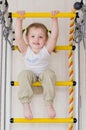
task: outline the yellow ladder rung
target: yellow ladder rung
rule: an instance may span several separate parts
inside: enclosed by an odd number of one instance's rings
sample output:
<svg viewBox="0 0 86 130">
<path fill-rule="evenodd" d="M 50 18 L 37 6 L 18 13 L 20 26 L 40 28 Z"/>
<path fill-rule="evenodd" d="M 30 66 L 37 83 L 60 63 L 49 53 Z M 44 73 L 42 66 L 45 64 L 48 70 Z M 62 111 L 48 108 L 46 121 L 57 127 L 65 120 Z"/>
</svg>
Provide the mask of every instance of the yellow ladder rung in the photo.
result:
<svg viewBox="0 0 86 130">
<path fill-rule="evenodd" d="M 52 17 L 52 14 L 48 12 L 28 12 L 30 13 L 26 12 L 24 16 L 26 18 L 48 18 Z M 55 17 L 63 18 L 67 18 L 76 17 L 76 13 L 74 12 L 63 12 L 56 14 Z M 13 18 L 17 18 L 21 17 L 18 13 L 12 12 L 11 13 Z"/>
<path fill-rule="evenodd" d="M 52 118 L 54 119 L 46 118 L 35 118 L 28 120 L 30 119 L 22 118 L 11 118 L 10 121 L 12 123 L 76 123 L 77 122 L 76 118 Z"/>
<path fill-rule="evenodd" d="M 55 51 L 62 50 L 74 50 L 75 48 L 75 46 L 56 46 L 55 49 Z M 12 48 L 12 50 L 18 50 L 19 52 L 19 50 L 18 46 L 13 45 Z"/>
<path fill-rule="evenodd" d="M 62 50 L 73 50 L 73 46 L 56 46 L 55 49 L 55 51 Z"/>
<path fill-rule="evenodd" d="M 75 86 L 76 84 L 76 82 L 74 81 L 56 81 L 55 86 L 65 86 L 69 87 L 70 86 Z M 35 86 L 39 87 L 43 85 L 39 82 L 35 82 L 31 85 L 35 87 L 37 87 Z M 19 86 L 19 82 L 15 81 L 11 81 L 11 86 Z"/>
</svg>

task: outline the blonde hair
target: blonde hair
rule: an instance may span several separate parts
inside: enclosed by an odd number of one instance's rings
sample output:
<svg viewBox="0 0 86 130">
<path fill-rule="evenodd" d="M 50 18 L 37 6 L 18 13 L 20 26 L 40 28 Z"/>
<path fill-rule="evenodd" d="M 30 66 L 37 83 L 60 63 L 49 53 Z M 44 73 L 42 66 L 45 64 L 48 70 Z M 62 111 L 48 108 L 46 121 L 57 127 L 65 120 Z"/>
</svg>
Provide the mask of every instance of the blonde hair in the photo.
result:
<svg viewBox="0 0 86 130">
<path fill-rule="evenodd" d="M 33 23 L 29 25 L 26 29 L 26 36 L 27 36 L 29 32 L 32 27 L 39 28 L 41 28 L 44 32 L 47 40 L 48 38 L 48 30 L 44 24 L 40 23 Z"/>
</svg>

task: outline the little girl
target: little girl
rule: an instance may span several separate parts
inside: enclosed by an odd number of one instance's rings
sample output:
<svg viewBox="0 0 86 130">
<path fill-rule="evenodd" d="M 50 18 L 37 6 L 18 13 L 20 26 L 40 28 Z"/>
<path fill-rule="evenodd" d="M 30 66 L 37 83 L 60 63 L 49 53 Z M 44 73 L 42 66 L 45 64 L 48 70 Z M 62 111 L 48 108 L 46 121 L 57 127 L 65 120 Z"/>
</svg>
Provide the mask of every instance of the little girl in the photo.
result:
<svg viewBox="0 0 86 130">
<path fill-rule="evenodd" d="M 33 95 L 33 91 L 31 86 L 33 82 L 37 81 L 37 80 L 41 82 L 42 84 L 43 90 L 43 94 L 46 107 L 49 118 L 53 118 L 57 115 L 53 106 L 53 102 L 55 95 L 55 87 L 56 77 L 55 72 L 54 72 L 50 69 L 49 68 L 49 60 L 51 53 L 55 48 L 58 36 L 59 31 L 58 26 L 58 20 L 59 19 L 55 18 L 55 15 L 60 12 L 58 11 L 53 11 L 51 12 L 52 18 L 51 17 L 52 23 L 51 33 L 49 37 L 48 36 L 48 31 L 44 24 L 38 23 L 33 23 L 27 27 L 26 33 L 26 37 L 28 44 L 26 44 L 23 38 L 22 29 L 22 25 L 24 18 L 25 11 L 17 11 L 19 12 L 16 12 L 20 14 L 20 18 L 17 18 L 16 21 L 15 32 L 15 36 L 16 42 L 20 50 L 24 57 L 24 61 L 26 66 L 26 70 L 24 70 L 18 75 L 18 79 L 20 86 L 18 95 L 20 100 L 23 105 L 24 113 L 25 118 L 32 119 L 33 117 L 33 116 L 30 105 L 31 100 Z"/>
</svg>

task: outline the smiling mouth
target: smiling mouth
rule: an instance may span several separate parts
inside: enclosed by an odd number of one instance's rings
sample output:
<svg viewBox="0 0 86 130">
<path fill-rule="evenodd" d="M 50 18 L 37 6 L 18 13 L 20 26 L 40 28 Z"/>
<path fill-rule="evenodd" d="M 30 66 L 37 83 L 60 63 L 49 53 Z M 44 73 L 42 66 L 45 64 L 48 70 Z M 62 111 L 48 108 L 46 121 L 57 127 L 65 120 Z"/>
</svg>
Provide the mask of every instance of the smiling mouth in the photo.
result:
<svg viewBox="0 0 86 130">
<path fill-rule="evenodd" d="M 38 43 L 34 43 L 34 45 L 41 45 Z"/>
</svg>

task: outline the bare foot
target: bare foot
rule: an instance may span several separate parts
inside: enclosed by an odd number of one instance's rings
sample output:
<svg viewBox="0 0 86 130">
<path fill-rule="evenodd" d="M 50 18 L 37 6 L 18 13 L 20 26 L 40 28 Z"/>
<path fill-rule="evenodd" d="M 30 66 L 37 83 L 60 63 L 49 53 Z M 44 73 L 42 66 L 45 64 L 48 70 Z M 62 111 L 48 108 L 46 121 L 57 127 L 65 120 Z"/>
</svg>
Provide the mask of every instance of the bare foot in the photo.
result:
<svg viewBox="0 0 86 130">
<path fill-rule="evenodd" d="M 24 114 L 25 118 L 30 119 L 34 118 L 33 117 L 31 109 L 29 104 L 28 103 L 24 103 L 23 106 L 24 110 Z"/>
<path fill-rule="evenodd" d="M 47 110 L 49 118 L 55 118 L 56 114 L 56 112 L 53 106 L 52 105 L 48 105 L 50 106 L 47 106 Z"/>
</svg>

